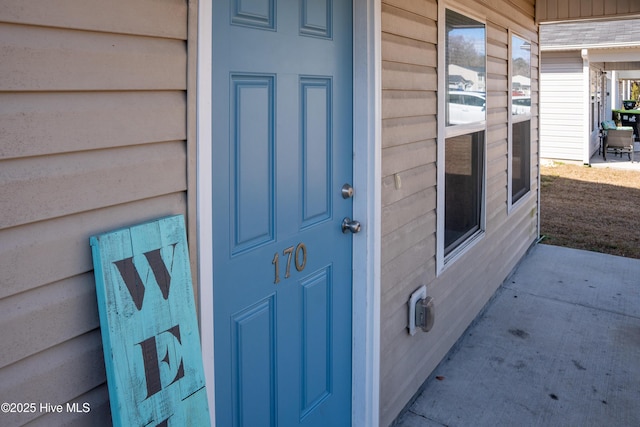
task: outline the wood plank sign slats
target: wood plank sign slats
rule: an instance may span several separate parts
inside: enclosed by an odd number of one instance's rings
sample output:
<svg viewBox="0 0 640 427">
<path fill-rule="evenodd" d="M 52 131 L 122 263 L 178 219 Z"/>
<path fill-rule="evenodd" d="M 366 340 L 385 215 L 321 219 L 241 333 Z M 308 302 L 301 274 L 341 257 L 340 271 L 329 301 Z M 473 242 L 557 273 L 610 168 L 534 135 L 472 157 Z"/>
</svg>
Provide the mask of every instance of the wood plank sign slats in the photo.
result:
<svg viewBox="0 0 640 427">
<path fill-rule="evenodd" d="M 91 237 L 97 296 L 111 409 L 114 426 L 210 426 L 210 421 L 206 393 L 198 328 L 189 263 L 184 218 L 178 215 Z"/>
</svg>

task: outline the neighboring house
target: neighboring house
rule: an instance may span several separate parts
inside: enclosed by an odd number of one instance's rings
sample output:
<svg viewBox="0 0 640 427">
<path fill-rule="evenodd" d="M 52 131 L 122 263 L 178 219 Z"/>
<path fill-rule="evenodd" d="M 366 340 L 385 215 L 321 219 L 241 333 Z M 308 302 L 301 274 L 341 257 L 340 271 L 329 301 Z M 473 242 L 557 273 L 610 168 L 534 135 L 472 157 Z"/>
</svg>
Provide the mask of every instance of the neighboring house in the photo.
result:
<svg viewBox="0 0 640 427">
<path fill-rule="evenodd" d="M 540 81 L 540 149 L 542 158 L 569 160 L 590 164 L 592 156 L 598 152 L 600 122 L 612 119 L 612 110 L 622 109 L 622 100 L 629 96 L 628 85 L 629 80 L 640 80 L 640 19 L 576 22 L 546 24 L 540 25 L 540 44 L 541 58 Z"/>
<path fill-rule="evenodd" d="M 514 91 L 520 92 L 524 95 L 529 95 L 531 90 L 531 79 L 527 76 L 515 75 L 512 80 L 512 87 Z"/>
<path fill-rule="evenodd" d="M 111 0 L 29 2 L 6 0 L 0 7 L 0 402 L 89 403 L 89 413 L 38 411 L 0 414 L 1 425 L 110 425 L 110 417 L 89 236 L 172 214 L 185 214 L 211 411 L 219 426 L 265 422 L 270 425 L 320 425 L 389 426 L 538 238 L 538 22 L 578 17 L 564 13 L 569 0 L 438 1 L 372 0 L 305 2 L 283 1 Z M 446 119 L 449 35 L 467 32 L 474 56 L 486 65 L 486 119 L 453 126 Z M 529 43 L 530 107 L 512 115 L 513 46 Z M 424 285 L 435 302 L 435 324 L 430 332 L 409 333 L 409 298 Z M 582 8 L 583 17 L 636 13 L 628 1 L 618 0 L 615 11 Z"/>
<path fill-rule="evenodd" d="M 467 68 L 454 64 L 450 64 L 448 68 L 450 77 L 449 82 L 449 89 L 455 89 L 473 91 L 486 91 L 486 82 L 484 70 L 479 70 Z"/>
</svg>

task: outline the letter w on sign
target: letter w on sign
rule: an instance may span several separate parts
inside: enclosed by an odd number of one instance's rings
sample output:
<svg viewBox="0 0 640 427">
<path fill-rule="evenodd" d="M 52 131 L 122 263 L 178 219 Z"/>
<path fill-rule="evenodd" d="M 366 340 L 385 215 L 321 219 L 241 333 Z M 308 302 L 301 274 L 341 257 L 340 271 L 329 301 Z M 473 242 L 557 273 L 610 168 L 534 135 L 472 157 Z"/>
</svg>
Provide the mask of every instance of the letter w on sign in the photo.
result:
<svg viewBox="0 0 640 427">
<path fill-rule="evenodd" d="M 134 263 L 134 256 L 117 261 L 113 261 L 118 269 L 122 278 L 125 283 L 138 310 L 141 310 L 144 299 L 145 287 L 145 282 L 149 280 L 142 281 L 138 269 Z M 161 255 L 161 249 L 155 249 L 144 254 L 164 299 L 167 300 L 169 292 L 171 279 L 171 273 L 168 269 Z M 175 253 L 176 243 L 169 245 Z M 173 252 L 170 257 L 173 258 Z"/>
<path fill-rule="evenodd" d="M 210 422 L 202 364 L 202 360 L 183 216 L 174 216 L 91 237 L 98 306 L 113 423 L 116 426 L 208 426 Z"/>
</svg>

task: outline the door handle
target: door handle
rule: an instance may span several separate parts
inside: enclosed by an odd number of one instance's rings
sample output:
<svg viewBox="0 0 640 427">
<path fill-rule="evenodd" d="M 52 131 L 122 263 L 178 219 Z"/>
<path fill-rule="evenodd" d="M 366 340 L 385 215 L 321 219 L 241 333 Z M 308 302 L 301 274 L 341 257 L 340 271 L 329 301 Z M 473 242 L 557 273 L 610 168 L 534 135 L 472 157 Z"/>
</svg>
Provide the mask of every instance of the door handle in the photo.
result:
<svg viewBox="0 0 640 427">
<path fill-rule="evenodd" d="M 343 234 L 344 233 L 350 232 L 354 234 L 358 233 L 361 229 L 361 225 L 359 221 L 353 220 L 352 221 L 349 217 L 345 217 L 343 220 L 341 226 Z"/>
</svg>

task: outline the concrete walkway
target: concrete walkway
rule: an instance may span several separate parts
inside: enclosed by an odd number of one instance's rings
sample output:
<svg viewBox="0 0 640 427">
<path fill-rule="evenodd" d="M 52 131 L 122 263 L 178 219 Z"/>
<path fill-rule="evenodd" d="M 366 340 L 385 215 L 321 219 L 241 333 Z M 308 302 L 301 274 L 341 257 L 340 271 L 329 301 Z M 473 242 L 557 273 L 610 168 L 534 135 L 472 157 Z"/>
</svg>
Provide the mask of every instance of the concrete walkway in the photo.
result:
<svg viewBox="0 0 640 427">
<path fill-rule="evenodd" d="M 535 247 L 501 288 L 477 320 L 465 333 L 449 356 L 437 367 L 420 395 L 395 424 L 404 427 L 445 426 L 517 426 L 640 427 L 640 260 L 619 257 L 540 244 Z"/>
</svg>

